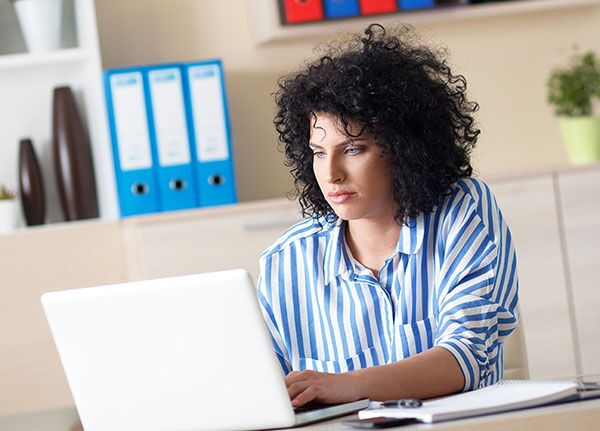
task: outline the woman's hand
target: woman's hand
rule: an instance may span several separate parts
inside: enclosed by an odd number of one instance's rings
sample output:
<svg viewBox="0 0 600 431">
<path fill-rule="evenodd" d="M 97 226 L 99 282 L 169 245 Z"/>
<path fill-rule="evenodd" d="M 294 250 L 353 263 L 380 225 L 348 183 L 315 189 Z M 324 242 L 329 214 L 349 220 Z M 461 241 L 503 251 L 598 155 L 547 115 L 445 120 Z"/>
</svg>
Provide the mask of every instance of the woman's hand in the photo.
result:
<svg viewBox="0 0 600 431">
<path fill-rule="evenodd" d="M 293 407 L 300 407 L 312 401 L 328 404 L 335 404 L 355 401 L 360 399 L 360 380 L 359 376 L 351 372 L 336 374 L 332 374 L 306 370 L 301 372 L 295 371 L 291 372 L 286 376 L 285 380 Z"/>
</svg>

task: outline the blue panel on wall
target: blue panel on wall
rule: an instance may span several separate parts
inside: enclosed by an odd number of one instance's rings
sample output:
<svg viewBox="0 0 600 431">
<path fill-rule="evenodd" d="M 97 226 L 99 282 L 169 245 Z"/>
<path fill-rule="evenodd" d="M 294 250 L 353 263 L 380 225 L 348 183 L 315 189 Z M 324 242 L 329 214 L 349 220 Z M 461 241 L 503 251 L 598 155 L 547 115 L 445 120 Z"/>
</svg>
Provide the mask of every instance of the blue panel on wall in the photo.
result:
<svg viewBox="0 0 600 431">
<path fill-rule="evenodd" d="M 421 9 L 430 8 L 434 6 L 434 0 L 399 0 L 398 2 L 400 10 Z"/>
<path fill-rule="evenodd" d="M 358 16 L 360 12 L 359 11 L 359 7 L 358 0 L 324 0 L 324 4 L 325 14 L 326 18 L 338 18 L 354 16 Z"/>
</svg>

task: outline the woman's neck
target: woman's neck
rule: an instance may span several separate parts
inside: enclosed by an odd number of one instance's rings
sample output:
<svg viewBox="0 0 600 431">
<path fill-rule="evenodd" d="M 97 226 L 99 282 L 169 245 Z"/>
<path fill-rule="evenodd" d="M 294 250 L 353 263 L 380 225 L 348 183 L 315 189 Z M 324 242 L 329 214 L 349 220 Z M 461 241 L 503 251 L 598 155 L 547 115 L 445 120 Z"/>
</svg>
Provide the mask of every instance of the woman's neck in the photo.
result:
<svg viewBox="0 0 600 431">
<path fill-rule="evenodd" d="M 376 278 L 378 277 L 378 272 L 387 258 L 392 254 L 396 247 L 400 233 L 401 226 L 392 215 L 383 219 L 372 220 L 368 219 L 352 220 L 348 221 L 345 234 L 346 240 L 354 258 L 364 266 L 371 270 Z"/>
</svg>

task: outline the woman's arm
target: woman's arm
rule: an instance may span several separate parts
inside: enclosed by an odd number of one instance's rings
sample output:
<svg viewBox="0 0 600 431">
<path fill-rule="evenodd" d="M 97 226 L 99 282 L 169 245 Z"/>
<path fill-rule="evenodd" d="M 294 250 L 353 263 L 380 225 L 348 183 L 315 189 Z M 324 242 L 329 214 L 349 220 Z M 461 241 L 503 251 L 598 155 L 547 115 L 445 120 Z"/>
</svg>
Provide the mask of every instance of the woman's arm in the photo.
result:
<svg viewBox="0 0 600 431">
<path fill-rule="evenodd" d="M 460 367 L 452 354 L 442 347 L 434 347 L 427 351 L 394 363 L 338 374 L 329 374 L 312 371 L 292 372 L 285 379 L 293 406 L 301 406 L 315 400 L 324 403 L 338 403 L 349 402 L 365 398 L 376 400 L 385 400 L 405 398 L 420 398 L 425 399 L 457 392 L 464 387 L 464 377 Z"/>
<path fill-rule="evenodd" d="M 363 369 L 355 372 L 358 378 L 360 390 L 359 398 L 368 398 L 374 400 L 386 400 L 404 398 L 431 398 L 461 391 L 464 385 L 464 376 L 454 356 L 448 351 L 441 347 L 434 347 L 429 350 L 395 363 Z"/>
</svg>

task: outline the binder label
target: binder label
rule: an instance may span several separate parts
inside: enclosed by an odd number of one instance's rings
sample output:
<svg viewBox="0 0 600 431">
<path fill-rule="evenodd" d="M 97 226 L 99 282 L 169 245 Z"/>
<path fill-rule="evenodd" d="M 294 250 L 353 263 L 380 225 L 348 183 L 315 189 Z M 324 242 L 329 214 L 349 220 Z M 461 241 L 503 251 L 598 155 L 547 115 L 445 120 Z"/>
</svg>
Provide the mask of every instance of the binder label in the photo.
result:
<svg viewBox="0 0 600 431">
<path fill-rule="evenodd" d="M 119 146 L 119 159 L 122 172 L 140 169 L 148 169 L 152 167 L 152 162 L 149 137 L 142 77 L 140 71 L 131 73 L 115 74 L 110 77 L 110 83 L 112 91 L 113 107 L 116 126 L 117 141 Z"/>
<path fill-rule="evenodd" d="M 189 68 L 190 95 L 193 109 L 194 128 L 196 139 L 196 146 L 198 161 L 205 162 L 226 160 L 229 158 L 227 133 L 225 119 L 225 112 L 220 70 L 218 65 L 211 64 L 194 66 Z"/>
<path fill-rule="evenodd" d="M 164 69 L 150 71 L 148 75 L 153 109 L 159 162 L 161 166 L 169 166 L 189 164 L 191 159 L 188 139 L 180 72 L 178 68 Z"/>
</svg>

